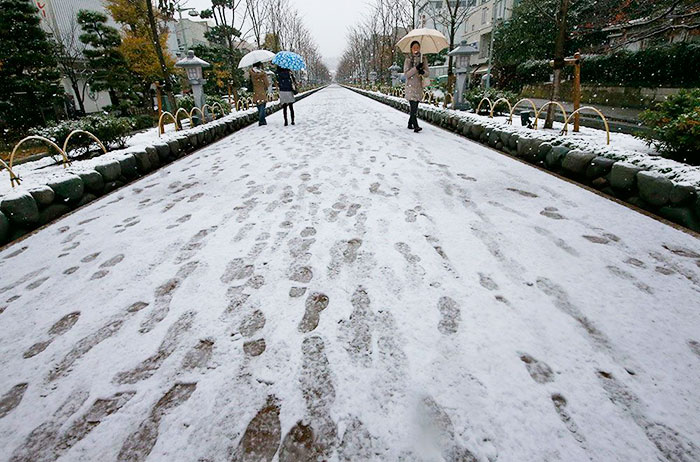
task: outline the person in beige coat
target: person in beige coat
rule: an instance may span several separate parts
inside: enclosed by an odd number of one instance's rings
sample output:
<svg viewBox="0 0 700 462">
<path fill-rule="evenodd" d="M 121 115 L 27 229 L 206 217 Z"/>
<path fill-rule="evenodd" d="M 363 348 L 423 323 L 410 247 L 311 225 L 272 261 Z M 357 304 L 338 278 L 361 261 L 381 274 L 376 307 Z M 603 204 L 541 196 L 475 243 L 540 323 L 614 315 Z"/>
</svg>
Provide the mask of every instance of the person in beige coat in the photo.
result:
<svg viewBox="0 0 700 462">
<path fill-rule="evenodd" d="M 405 96 L 409 102 L 410 108 L 410 116 L 408 125 L 408 129 L 412 129 L 417 133 L 423 129 L 418 125 L 417 114 L 419 103 L 423 98 L 423 78 L 429 71 L 429 66 L 427 58 L 421 54 L 421 44 L 417 41 L 411 42 L 411 55 L 406 57 L 404 64 L 404 74 L 406 79 Z"/>
<path fill-rule="evenodd" d="M 267 90 L 270 84 L 269 79 L 262 66 L 260 63 L 256 63 L 252 68 L 250 72 L 250 76 L 253 84 L 253 98 L 254 102 L 257 106 L 259 114 L 259 126 L 267 125 L 266 116 Z"/>
</svg>

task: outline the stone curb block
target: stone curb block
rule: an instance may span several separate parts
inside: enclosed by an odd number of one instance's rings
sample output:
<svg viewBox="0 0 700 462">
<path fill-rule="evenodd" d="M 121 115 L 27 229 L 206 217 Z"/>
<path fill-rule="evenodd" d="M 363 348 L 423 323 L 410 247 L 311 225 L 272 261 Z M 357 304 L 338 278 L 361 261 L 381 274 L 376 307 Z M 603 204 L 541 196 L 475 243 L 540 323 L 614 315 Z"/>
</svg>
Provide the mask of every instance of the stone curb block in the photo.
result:
<svg viewBox="0 0 700 462">
<path fill-rule="evenodd" d="M 85 188 L 89 193 L 100 194 L 103 192 L 105 183 L 104 178 L 99 172 L 95 171 L 88 171 L 84 172 L 78 172 L 77 174 L 82 180 Z"/>
<path fill-rule="evenodd" d="M 29 192 L 35 200 L 39 206 L 47 206 L 54 202 L 55 194 L 53 190 L 47 185 L 42 186 L 38 186 L 29 190 Z"/>
<path fill-rule="evenodd" d="M 127 155 L 119 160 L 122 175 L 126 180 L 130 181 L 138 177 L 139 174 L 136 159 L 133 155 Z"/>
<path fill-rule="evenodd" d="M 102 163 L 95 166 L 95 170 L 102 176 L 105 182 L 109 182 L 116 181 L 121 175 L 121 164 L 117 161 L 111 161 Z"/>
<path fill-rule="evenodd" d="M 573 174 L 583 176 L 586 172 L 591 163 L 596 156 L 595 154 L 589 153 L 579 150 L 573 150 L 568 152 L 562 161 L 562 168 L 563 170 Z"/>
<path fill-rule="evenodd" d="M 671 192 L 673 188 L 673 183 L 668 179 L 658 174 L 646 171 L 641 171 L 637 173 L 637 183 L 641 198 L 652 206 L 659 207 L 669 204 Z"/>
<path fill-rule="evenodd" d="M 4 198 L 0 204 L 0 211 L 13 223 L 21 227 L 31 226 L 37 223 L 40 218 L 38 206 L 33 197 L 28 193 L 22 193 L 9 198 Z"/>
<path fill-rule="evenodd" d="M 610 175 L 610 182 L 613 188 L 624 191 L 631 190 L 636 184 L 636 174 L 644 169 L 622 162 L 616 162 L 612 167 Z"/>
<path fill-rule="evenodd" d="M 55 192 L 55 203 L 64 203 L 76 202 L 80 200 L 84 193 L 84 185 L 82 179 L 77 175 L 72 174 L 55 181 L 48 183 L 48 186 Z"/>
</svg>

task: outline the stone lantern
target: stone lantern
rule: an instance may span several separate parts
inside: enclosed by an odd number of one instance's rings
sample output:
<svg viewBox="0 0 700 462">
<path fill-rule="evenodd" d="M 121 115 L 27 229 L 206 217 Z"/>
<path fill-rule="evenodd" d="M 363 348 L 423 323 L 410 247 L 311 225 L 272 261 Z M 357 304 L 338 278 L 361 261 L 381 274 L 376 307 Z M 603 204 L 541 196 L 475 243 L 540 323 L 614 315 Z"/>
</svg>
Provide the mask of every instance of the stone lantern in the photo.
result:
<svg viewBox="0 0 700 462">
<path fill-rule="evenodd" d="M 175 66 L 186 70 L 187 76 L 192 88 L 195 106 L 200 108 L 204 106 L 205 102 L 205 97 L 203 89 L 203 85 L 207 82 L 203 78 L 202 68 L 206 67 L 210 67 L 210 64 L 203 60 L 195 56 L 193 51 L 189 50 L 186 57 L 176 62 Z"/>
<path fill-rule="evenodd" d="M 391 72 L 392 86 L 397 86 L 400 84 L 400 80 L 399 73 L 402 69 L 401 67 L 394 63 L 388 70 Z"/>
<path fill-rule="evenodd" d="M 478 53 L 478 50 L 474 47 L 467 45 L 467 41 L 462 41 L 458 47 L 447 54 L 455 58 L 455 72 L 457 76 L 457 83 L 455 91 L 454 100 L 453 104 L 455 109 L 466 110 L 467 108 L 463 101 L 463 95 L 468 77 L 470 73 L 470 62 L 471 56 Z"/>
</svg>

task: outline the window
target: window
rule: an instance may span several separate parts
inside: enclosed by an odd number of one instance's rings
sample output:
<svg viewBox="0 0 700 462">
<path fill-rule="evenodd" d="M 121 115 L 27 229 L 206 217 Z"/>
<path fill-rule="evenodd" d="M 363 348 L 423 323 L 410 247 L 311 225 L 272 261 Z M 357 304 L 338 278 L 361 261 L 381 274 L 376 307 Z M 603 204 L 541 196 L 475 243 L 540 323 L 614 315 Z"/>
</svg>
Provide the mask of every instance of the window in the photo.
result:
<svg viewBox="0 0 700 462">
<path fill-rule="evenodd" d="M 482 19 L 481 23 L 484 24 L 486 24 L 486 20 L 487 16 L 488 8 L 484 8 L 482 11 Z"/>
<path fill-rule="evenodd" d="M 496 18 L 499 19 L 503 19 L 505 16 L 506 5 L 505 4 L 505 0 L 496 0 L 495 6 L 494 6 L 496 14 Z"/>
</svg>

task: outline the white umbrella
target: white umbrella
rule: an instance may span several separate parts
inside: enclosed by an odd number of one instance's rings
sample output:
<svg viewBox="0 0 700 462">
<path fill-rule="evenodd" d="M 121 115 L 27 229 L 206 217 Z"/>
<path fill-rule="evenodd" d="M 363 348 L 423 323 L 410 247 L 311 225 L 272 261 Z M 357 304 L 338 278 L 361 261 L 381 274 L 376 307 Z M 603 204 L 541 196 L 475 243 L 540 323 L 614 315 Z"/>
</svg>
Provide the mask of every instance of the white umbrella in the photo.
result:
<svg viewBox="0 0 700 462">
<path fill-rule="evenodd" d="M 239 69 L 247 67 L 250 67 L 259 62 L 268 62 L 272 60 L 275 56 L 275 54 L 269 51 L 265 50 L 256 50 L 249 53 L 242 57 L 238 66 Z"/>
<path fill-rule="evenodd" d="M 403 53 L 410 53 L 410 46 L 413 41 L 418 41 L 421 45 L 421 54 L 436 54 L 449 47 L 449 42 L 443 34 L 434 29 L 420 28 L 422 29 L 415 29 L 402 38 L 396 45 Z"/>
</svg>

